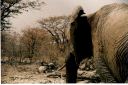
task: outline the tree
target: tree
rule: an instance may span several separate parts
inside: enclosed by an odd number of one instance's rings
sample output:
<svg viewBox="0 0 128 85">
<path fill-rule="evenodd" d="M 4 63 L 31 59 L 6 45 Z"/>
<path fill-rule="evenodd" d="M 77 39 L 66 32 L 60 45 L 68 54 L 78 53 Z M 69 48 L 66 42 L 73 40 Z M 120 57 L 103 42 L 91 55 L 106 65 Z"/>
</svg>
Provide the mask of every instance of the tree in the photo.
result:
<svg viewBox="0 0 128 85">
<path fill-rule="evenodd" d="M 67 38 L 65 34 L 65 30 L 69 28 L 69 26 L 70 20 L 69 22 L 70 18 L 69 20 L 70 17 L 64 16 L 60 16 L 58 17 L 51 17 L 44 19 L 40 20 L 39 23 L 43 29 L 47 30 L 49 32 L 52 37 L 54 41 L 51 43 L 55 44 L 53 43 L 57 44 L 57 45 L 60 50 L 60 51 L 64 51 L 64 50 L 66 46 L 65 44 L 67 43 Z"/>
<path fill-rule="evenodd" d="M 39 0 L 33 1 L 26 1 L 26 2 L 22 0 L 1 0 L 1 31 L 8 30 L 6 29 L 10 28 L 11 23 L 10 23 L 8 18 L 10 17 L 14 17 L 13 16 L 18 14 L 23 12 L 21 11 L 24 10 L 29 7 L 34 8 L 41 6 L 41 4 L 44 4 L 44 2 L 39 2 Z"/>
<path fill-rule="evenodd" d="M 1 36 L 3 36 L 2 40 L 1 38 L 2 43 L 1 41 L 2 47 L 1 45 L 2 50 L 1 48 L 1 55 L 3 59 L 5 56 L 8 57 L 9 60 L 13 59 L 15 59 L 13 58 L 18 56 L 18 48 L 17 50 L 18 46 L 18 36 L 20 35 L 14 32 L 9 33 L 7 32 L 2 32 Z"/>
<path fill-rule="evenodd" d="M 30 60 L 31 62 L 33 57 L 38 55 L 39 52 L 43 42 L 46 41 L 44 39 L 46 38 L 47 32 L 41 29 L 37 28 L 29 28 L 24 30 L 23 29 L 23 34 L 20 39 L 22 49 L 23 47 L 24 49 L 23 48 L 22 52 L 24 56 L 29 58 Z"/>
</svg>

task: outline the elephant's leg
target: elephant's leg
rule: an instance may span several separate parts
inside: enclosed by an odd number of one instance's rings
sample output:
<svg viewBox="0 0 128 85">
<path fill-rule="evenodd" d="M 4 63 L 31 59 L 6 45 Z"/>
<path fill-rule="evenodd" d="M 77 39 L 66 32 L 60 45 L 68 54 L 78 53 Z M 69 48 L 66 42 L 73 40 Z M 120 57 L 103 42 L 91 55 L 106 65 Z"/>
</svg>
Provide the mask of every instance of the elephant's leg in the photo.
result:
<svg viewBox="0 0 128 85">
<path fill-rule="evenodd" d="M 105 62 L 103 58 L 104 57 L 99 56 L 101 57 L 97 57 L 97 59 L 95 59 L 96 63 L 97 73 L 101 75 L 100 76 L 101 82 L 112 83 L 116 83 L 118 81 L 116 80 L 115 79 L 110 70 L 108 67 L 108 66 Z"/>
<path fill-rule="evenodd" d="M 77 77 L 77 71 L 79 67 L 80 63 L 83 59 L 83 57 L 78 56 L 74 56 L 71 52 L 68 56 L 68 59 L 66 61 L 66 82 L 69 83 L 76 83 Z"/>
<path fill-rule="evenodd" d="M 69 83 L 76 83 L 77 75 L 77 66 L 76 62 L 75 57 L 71 52 L 68 56 L 67 60 L 66 61 L 66 82 Z"/>
</svg>

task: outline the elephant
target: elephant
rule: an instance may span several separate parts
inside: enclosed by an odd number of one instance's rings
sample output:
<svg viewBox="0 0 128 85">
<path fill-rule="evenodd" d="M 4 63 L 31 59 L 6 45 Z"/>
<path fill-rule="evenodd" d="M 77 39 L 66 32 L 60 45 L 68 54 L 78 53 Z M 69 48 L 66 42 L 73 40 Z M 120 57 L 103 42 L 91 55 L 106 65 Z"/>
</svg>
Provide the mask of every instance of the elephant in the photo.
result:
<svg viewBox="0 0 128 85">
<path fill-rule="evenodd" d="M 66 82 L 69 83 L 76 83 L 77 81 L 77 71 L 79 67 L 80 62 L 84 59 L 93 57 L 94 59 L 94 61 L 97 72 L 100 76 L 101 82 L 110 83 L 121 83 L 128 82 L 128 4 L 121 4 L 113 3 L 115 4 L 111 4 L 103 6 L 103 7 L 94 13 L 89 15 L 86 15 L 82 7 L 77 7 L 77 8 L 72 16 L 72 18 L 69 32 L 68 36 L 71 38 L 69 38 L 70 46 L 70 51 L 66 59 Z"/>
</svg>

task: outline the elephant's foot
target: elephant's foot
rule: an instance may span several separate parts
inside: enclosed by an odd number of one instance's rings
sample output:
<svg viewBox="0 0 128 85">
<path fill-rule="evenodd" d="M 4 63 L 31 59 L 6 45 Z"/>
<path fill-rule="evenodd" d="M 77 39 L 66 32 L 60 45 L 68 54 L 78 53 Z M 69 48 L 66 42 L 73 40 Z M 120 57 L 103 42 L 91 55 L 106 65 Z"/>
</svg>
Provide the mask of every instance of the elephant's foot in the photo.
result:
<svg viewBox="0 0 128 85">
<path fill-rule="evenodd" d="M 75 57 L 71 52 L 68 56 L 68 59 L 66 61 L 66 82 L 69 83 L 76 83 L 77 75 L 77 67 L 75 59 Z"/>
</svg>

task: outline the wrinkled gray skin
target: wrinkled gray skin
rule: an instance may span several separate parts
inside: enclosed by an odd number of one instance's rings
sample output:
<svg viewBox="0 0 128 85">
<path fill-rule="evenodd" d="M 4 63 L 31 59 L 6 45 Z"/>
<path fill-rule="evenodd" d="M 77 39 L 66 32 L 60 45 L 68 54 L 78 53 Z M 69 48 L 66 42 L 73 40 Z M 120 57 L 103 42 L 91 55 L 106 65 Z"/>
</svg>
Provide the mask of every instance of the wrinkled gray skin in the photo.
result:
<svg viewBox="0 0 128 85">
<path fill-rule="evenodd" d="M 99 10 L 93 14 L 88 16 L 87 15 L 87 20 L 91 28 L 91 31 L 86 30 L 89 32 L 91 32 L 91 37 L 93 49 L 91 46 L 89 49 L 89 51 L 91 47 L 93 52 L 92 55 L 93 57 L 94 56 L 97 73 L 100 74 L 101 80 L 103 82 L 109 82 L 107 83 L 113 82 L 111 83 L 117 82 L 121 83 L 126 82 L 128 82 L 128 5 L 126 4 L 111 4 L 103 7 Z M 74 19 L 73 23 L 75 24 L 73 25 L 71 25 L 70 37 L 71 41 L 71 45 L 73 45 L 73 51 L 71 51 L 66 62 L 66 68 L 67 78 L 66 82 L 69 83 L 74 83 L 76 82 L 75 78 L 78 77 L 75 75 L 75 77 L 73 75 L 78 72 L 74 72 L 73 71 L 72 69 L 75 68 L 75 71 L 77 71 L 80 61 L 85 58 L 91 57 L 91 55 L 86 55 L 86 49 L 85 51 L 85 55 L 80 56 L 76 54 L 79 54 L 74 50 L 78 49 L 74 46 L 79 44 L 73 44 L 74 42 L 75 36 L 78 36 L 74 34 L 73 35 L 75 29 L 79 29 L 81 28 L 77 27 L 79 23 L 78 23 L 77 19 Z M 83 35 L 78 37 L 81 38 L 81 36 L 83 40 L 86 40 L 86 38 L 87 37 L 83 37 Z M 86 26 L 81 29 L 88 29 Z M 86 16 L 81 15 L 81 17 L 86 17 Z M 87 25 L 86 23 L 85 25 Z M 86 34 L 84 35 L 86 36 Z M 72 67 L 73 65 L 74 67 Z M 71 70 L 71 73 L 70 71 Z"/>
</svg>

